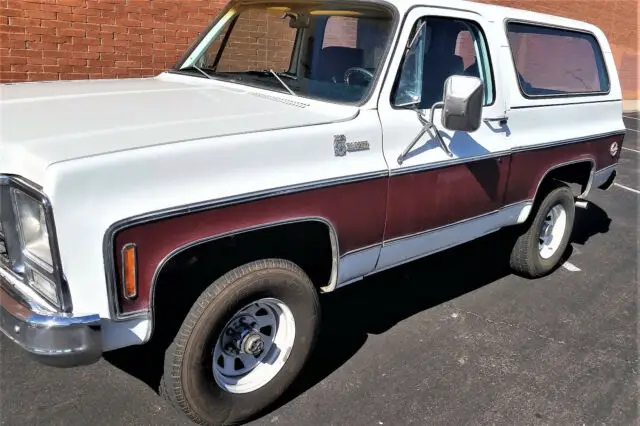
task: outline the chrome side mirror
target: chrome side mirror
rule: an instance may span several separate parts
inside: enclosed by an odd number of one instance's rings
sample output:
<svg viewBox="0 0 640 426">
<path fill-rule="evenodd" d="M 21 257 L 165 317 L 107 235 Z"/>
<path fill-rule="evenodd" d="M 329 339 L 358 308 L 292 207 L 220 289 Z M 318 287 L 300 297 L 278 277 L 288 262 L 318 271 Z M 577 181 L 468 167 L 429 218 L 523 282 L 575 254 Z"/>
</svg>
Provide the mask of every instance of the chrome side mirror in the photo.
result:
<svg viewBox="0 0 640 426">
<path fill-rule="evenodd" d="M 454 75 L 447 79 L 444 86 L 444 94 L 443 111 L 441 117 L 441 122 L 443 127 L 449 130 L 456 131 L 473 132 L 479 128 L 481 124 L 483 102 L 484 100 L 484 90 L 482 81 L 476 77 Z"/>
<path fill-rule="evenodd" d="M 437 140 L 443 151 L 450 157 L 454 156 L 439 133 L 434 121 L 434 114 L 437 109 L 443 109 L 441 120 L 442 125 L 446 130 L 472 132 L 480 127 L 482 120 L 482 111 L 484 99 L 484 87 L 482 82 L 479 78 L 466 76 L 454 75 L 445 80 L 443 102 L 434 103 L 429 112 L 429 117 L 426 116 L 426 111 L 417 111 L 419 120 L 423 126 L 420 132 L 398 157 L 397 162 L 401 165 L 409 152 L 424 135 L 428 133 Z"/>
</svg>

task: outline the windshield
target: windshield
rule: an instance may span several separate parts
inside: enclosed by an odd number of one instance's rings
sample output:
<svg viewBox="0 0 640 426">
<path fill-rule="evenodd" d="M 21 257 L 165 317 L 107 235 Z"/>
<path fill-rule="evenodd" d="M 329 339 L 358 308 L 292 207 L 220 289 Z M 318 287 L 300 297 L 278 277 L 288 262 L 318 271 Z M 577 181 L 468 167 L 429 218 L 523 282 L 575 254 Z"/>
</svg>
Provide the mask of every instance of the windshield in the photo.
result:
<svg viewBox="0 0 640 426">
<path fill-rule="evenodd" d="M 211 77 L 283 92 L 300 96 L 344 103 L 360 103 L 366 98 L 386 54 L 393 28 L 393 13 L 388 9 L 371 3 L 361 2 L 321 2 L 305 1 L 271 2 L 239 1 L 232 4 L 226 13 L 201 40 L 184 60 L 175 67 L 175 71 L 192 73 L 203 78 Z"/>
</svg>

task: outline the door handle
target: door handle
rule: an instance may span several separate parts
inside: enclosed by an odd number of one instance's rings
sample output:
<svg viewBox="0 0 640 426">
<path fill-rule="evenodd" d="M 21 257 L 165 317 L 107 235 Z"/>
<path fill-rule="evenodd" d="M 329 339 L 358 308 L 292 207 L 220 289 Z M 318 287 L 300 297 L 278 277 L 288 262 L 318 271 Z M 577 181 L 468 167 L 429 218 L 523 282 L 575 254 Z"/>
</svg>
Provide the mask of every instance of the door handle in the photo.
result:
<svg viewBox="0 0 640 426">
<path fill-rule="evenodd" d="M 500 124 L 506 123 L 508 120 L 508 116 L 500 116 L 498 117 L 486 118 L 482 120 L 488 123 L 493 122 L 500 122 Z"/>
</svg>

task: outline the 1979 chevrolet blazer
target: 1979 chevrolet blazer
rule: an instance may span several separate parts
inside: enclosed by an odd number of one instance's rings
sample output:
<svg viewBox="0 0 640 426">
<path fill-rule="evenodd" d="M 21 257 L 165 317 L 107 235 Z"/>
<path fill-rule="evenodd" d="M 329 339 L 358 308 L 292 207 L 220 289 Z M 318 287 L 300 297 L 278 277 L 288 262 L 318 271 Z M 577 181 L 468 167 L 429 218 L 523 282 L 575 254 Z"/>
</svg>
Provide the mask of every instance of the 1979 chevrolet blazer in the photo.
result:
<svg viewBox="0 0 640 426">
<path fill-rule="evenodd" d="M 107 351 L 146 343 L 160 332 L 171 332 L 161 389 L 166 398 L 195 422 L 218 425 L 244 421 L 272 404 L 300 372 L 316 340 L 320 318 L 319 296 L 375 273 L 508 227 L 516 234 L 510 260 L 514 272 L 531 278 L 548 274 L 560 263 L 573 227 L 575 208 L 592 192 L 612 185 L 624 135 L 620 84 L 610 47 L 604 33 L 594 25 L 552 16 L 458 0 L 371 0 L 327 1 L 305 0 L 236 0 L 226 6 L 173 68 L 153 78 L 114 80 L 6 84 L 1 86 L 0 171 L 0 226 L 1 327 L 4 334 L 44 363 L 67 367 L 95 362 Z"/>
</svg>

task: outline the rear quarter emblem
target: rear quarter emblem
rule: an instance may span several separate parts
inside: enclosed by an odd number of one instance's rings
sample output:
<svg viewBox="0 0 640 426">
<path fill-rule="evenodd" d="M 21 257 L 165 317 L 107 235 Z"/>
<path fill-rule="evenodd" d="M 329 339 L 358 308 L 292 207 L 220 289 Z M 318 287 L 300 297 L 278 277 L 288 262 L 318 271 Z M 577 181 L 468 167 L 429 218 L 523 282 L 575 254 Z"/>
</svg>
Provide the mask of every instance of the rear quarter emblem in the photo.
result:
<svg viewBox="0 0 640 426">
<path fill-rule="evenodd" d="M 610 155 L 614 158 L 617 154 L 619 150 L 619 146 L 617 142 L 613 142 L 610 147 Z"/>
<path fill-rule="evenodd" d="M 370 149 L 370 145 L 368 141 L 346 142 L 346 135 L 334 135 L 334 152 L 335 156 L 340 157 L 346 156 L 347 152 L 353 152 L 369 150 Z"/>
</svg>

